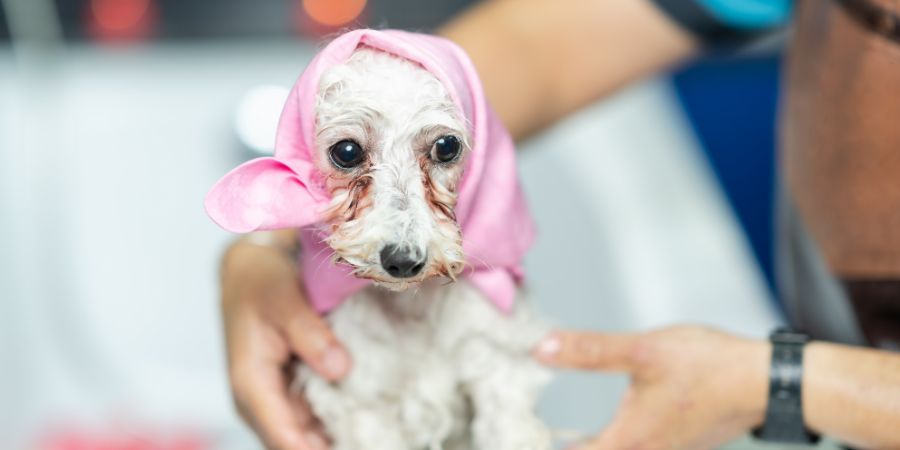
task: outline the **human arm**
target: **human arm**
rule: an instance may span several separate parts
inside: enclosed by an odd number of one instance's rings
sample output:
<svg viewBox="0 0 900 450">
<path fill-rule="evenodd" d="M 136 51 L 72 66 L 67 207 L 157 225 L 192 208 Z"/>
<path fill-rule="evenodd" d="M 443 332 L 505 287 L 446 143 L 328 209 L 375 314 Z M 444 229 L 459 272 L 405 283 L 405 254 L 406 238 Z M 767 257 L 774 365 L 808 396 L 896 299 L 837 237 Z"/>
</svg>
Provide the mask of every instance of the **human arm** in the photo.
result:
<svg viewBox="0 0 900 450">
<path fill-rule="evenodd" d="M 900 448 L 900 353 L 890 352 L 815 341 L 807 345 L 804 353 L 803 404 L 804 416 L 809 427 L 818 432 L 835 438 L 856 448 L 893 449 Z"/>
<path fill-rule="evenodd" d="M 623 372 L 630 374 L 632 382 L 616 417 L 601 434 L 585 444 L 585 449 L 664 448 L 675 449 L 708 449 L 729 441 L 760 425 L 764 419 L 768 393 L 768 373 L 771 348 L 767 342 L 740 338 L 706 328 L 689 326 L 669 328 L 644 334 L 622 335 L 570 332 L 557 332 L 537 348 L 537 357 L 546 363 L 560 367 Z M 807 426 L 817 432 L 861 448 L 900 448 L 900 435 L 896 431 L 900 423 L 900 354 L 818 342 L 807 345 L 804 357 L 803 406 Z"/>
<path fill-rule="evenodd" d="M 654 74 L 699 52 L 700 44 L 691 34 L 672 21 L 648 0 L 494 0 L 480 3 L 445 25 L 439 32 L 464 48 L 475 64 L 491 102 L 515 138 L 523 138 L 555 122 L 570 113 L 640 78 Z"/>
</svg>

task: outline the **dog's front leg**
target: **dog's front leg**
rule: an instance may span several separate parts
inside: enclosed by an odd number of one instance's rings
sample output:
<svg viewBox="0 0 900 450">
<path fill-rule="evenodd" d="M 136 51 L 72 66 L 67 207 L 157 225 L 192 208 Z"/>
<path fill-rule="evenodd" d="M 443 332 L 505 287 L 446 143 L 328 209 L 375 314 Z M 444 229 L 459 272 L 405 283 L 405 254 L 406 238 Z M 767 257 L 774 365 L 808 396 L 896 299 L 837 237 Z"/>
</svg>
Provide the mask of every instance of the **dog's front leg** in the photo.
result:
<svg viewBox="0 0 900 450">
<path fill-rule="evenodd" d="M 534 413 L 538 394 L 548 379 L 547 373 L 526 353 L 507 349 L 483 336 L 474 336 L 462 345 L 459 354 L 463 377 L 463 384 L 472 402 L 474 415 L 471 427 L 476 450 L 548 450 L 552 448 L 552 438 L 548 428 Z"/>
<path fill-rule="evenodd" d="M 308 368 L 302 368 L 307 372 L 302 375 L 306 380 L 304 392 L 314 412 L 324 425 L 333 442 L 332 450 L 408 450 L 409 446 L 401 431 L 394 405 L 368 401 L 362 398 L 350 388 L 340 383 L 331 383 L 311 373 Z"/>
<path fill-rule="evenodd" d="M 400 380 L 402 372 L 397 370 L 402 360 L 398 343 L 402 337 L 392 322 L 382 312 L 380 299 L 371 297 L 373 290 L 364 290 L 348 299 L 328 317 L 335 334 L 350 353 L 353 364 L 351 372 L 339 382 L 330 382 L 318 376 L 308 367 L 301 367 L 298 381 L 304 388 L 306 397 L 317 417 L 321 420 L 333 441 L 333 450 L 412 450 L 402 428 L 397 401 L 402 384 Z"/>
</svg>

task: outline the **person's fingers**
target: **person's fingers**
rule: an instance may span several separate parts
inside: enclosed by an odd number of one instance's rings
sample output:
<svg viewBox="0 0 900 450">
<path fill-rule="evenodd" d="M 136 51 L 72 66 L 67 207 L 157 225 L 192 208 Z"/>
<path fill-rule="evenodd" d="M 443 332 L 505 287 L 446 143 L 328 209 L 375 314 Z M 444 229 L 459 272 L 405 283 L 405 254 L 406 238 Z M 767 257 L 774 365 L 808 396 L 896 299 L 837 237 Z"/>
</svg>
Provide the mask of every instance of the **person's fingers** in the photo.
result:
<svg viewBox="0 0 900 450">
<path fill-rule="evenodd" d="M 601 433 L 587 440 L 572 447 L 570 450 L 617 450 L 635 448 L 640 448 L 639 443 L 636 439 L 641 439 L 643 434 L 636 436 L 629 432 L 631 422 L 636 416 L 637 412 L 633 405 L 635 398 L 635 391 L 629 390 L 626 394 L 613 421 L 604 428 Z"/>
<path fill-rule="evenodd" d="M 313 429 L 307 431 L 305 435 L 307 442 L 312 450 L 326 450 L 330 448 L 329 442 L 324 433 L 321 429 Z"/>
<path fill-rule="evenodd" d="M 302 391 L 291 384 L 288 388 L 288 399 L 295 416 L 302 425 L 307 443 L 314 449 L 327 449 L 329 446 L 329 440 L 322 423 L 314 414 L 311 407 Z M 289 376 L 293 376 L 296 370 L 293 368 L 289 370 Z"/>
<path fill-rule="evenodd" d="M 535 348 L 534 354 L 538 359 L 546 364 L 558 367 L 593 370 L 616 371 L 632 371 L 638 336 L 626 334 L 605 334 L 589 332 L 556 331 L 542 340 Z"/>
<path fill-rule="evenodd" d="M 237 315 L 237 320 L 231 321 L 231 331 L 227 333 L 229 340 L 229 375 L 234 401 L 241 416 L 257 433 L 270 450 L 319 450 L 306 430 L 313 421 L 312 415 L 305 408 L 305 404 L 293 399 L 299 394 L 289 392 L 288 386 L 294 370 L 284 370 L 290 354 L 283 336 L 269 325 L 250 314 Z"/>
<path fill-rule="evenodd" d="M 317 424 L 317 419 L 313 414 L 310 406 L 302 392 L 297 392 L 293 387 L 289 385 L 287 395 L 288 403 L 295 417 L 304 428 L 311 428 Z"/>
<path fill-rule="evenodd" d="M 325 450 L 330 447 L 329 440 L 322 424 L 317 419 L 315 422 L 304 429 L 305 438 L 310 447 L 316 450 Z"/>
<path fill-rule="evenodd" d="M 603 431 L 598 435 L 582 443 L 577 444 L 569 448 L 569 450 L 618 450 L 626 448 L 621 440 L 615 436 L 619 433 L 617 433 L 617 425 L 614 423 Z"/>
<path fill-rule="evenodd" d="M 319 314 L 312 309 L 306 299 L 301 285 L 297 278 L 295 265 L 277 249 L 257 246 L 245 246 L 232 248 L 235 255 L 228 259 L 232 264 L 223 264 L 231 270 L 223 269 L 223 313 L 225 320 L 229 351 L 234 354 L 233 345 L 242 345 L 241 327 L 257 328 L 261 325 L 266 325 L 278 332 L 280 341 L 286 341 L 287 347 L 285 354 L 293 353 L 326 379 L 335 380 L 344 376 L 350 368 L 350 358 Z M 283 349 L 282 342 L 276 342 Z"/>
<path fill-rule="evenodd" d="M 287 388 L 287 382 L 279 363 L 273 360 L 257 359 L 243 367 L 239 366 L 232 369 L 232 386 L 236 402 L 241 415 L 254 429 L 269 449 L 274 450 L 320 450 L 311 443 L 309 428 L 314 424 L 308 411 L 298 411 L 298 405 L 292 405 Z"/>
<path fill-rule="evenodd" d="M 306 303 L 301 287 L 297 281 L 295 264 L 276 249 L 260 246 L 236 246 L 230 251 L 231 257 L 223 259 L 222 280 L 222 309 L 228 353 L 229 373 L 234 400 L 241 417 L 251 426 L 269 448 L 275 450 L 311 450 L 328 449 L 327 440 L 318 422 L 298 392 L 289 392 L 288 381 L 294 378 L 295 369 L 289 366 L 293 356 L 305 359 L 307 364 L 331 379 L 343 375 L 349 365 L 349 359 L 344 352 L 346 364 L 334 363 L 335 356 L 328 357 L 330 348 L 336 346 L 343 351 L 325 324 Z"/>
<path fill-rule="evenodd" d="M 298 295 L 295 301 L 290 302 L 291 307 L 284 317 L 283 331 L 291 348 L 300 358 L 303 362 L 325 378 L 333 381 L 344 377 L 351 368 L 351 360 L 349 354 L 339 342 L 324 319 L 315 311 Z"/>
<path fill-rule="evenodd" d="M 637 448 L 628 446 L 630 442 L 627 435 L 623 434 L 623 422 L 621 416 L 621 410 L 614 420 L 602 430 L 600 434 L 585 439 L 568 446 L 566 450 L 620 450 L 628 448 Z"/>
</svg>

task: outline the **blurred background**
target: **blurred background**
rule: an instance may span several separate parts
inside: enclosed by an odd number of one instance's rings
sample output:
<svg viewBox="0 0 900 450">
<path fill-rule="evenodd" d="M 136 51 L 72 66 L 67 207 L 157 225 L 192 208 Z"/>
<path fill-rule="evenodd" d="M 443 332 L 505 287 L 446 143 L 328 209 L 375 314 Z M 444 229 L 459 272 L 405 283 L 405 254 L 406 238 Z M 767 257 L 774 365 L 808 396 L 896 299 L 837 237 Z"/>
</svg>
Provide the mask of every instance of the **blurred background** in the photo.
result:
<svg viewBox="0 0 900 450">
<path fill-rule="evenodd" d="M 202 197 L 216 179 L 243 160 L 271 151 L 277 117 L 289 86 L 300 73 L 324 36 L 344 28 L 364 26 L 430 30 L 473 2 L 463 0 L 2 0 L 0 11 L 0 450 L 187 450 L 260 448 L 231 408 L 217 305 L 217 259 L 231 237 L 214 226 L 203 214 Z M 521 146 L 520 168 L 542 235 L 527 261 L 532 294 L 540 307 L 558 325 L 609 330 L 637 330 L 684 321 L 705 323 L 745 335 L 761 337 L 782 317 L 771 287 L 771 212 L 774 133 L 780 42 L 777 36 L 761 49 L 725 57 L 711 56 L 673 74 L 640 83 L 577 114 Z M 626 382 L 622 377 L 566 374 L 557 378 L 542 401 L 541 412 L 555 428 L 594 431 L 611 417 Z"/>
</svg>

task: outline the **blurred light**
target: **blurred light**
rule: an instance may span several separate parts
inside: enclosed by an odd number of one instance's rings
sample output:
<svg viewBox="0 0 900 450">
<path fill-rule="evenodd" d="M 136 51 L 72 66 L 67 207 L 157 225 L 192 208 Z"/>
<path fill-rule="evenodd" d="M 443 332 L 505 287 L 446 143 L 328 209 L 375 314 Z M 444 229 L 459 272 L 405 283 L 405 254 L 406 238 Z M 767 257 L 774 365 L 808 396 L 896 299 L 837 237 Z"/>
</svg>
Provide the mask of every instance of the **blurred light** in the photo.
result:
<svg viewBox="0 0 900 450">
<path fill-rule="evenodd" d="M 155 19 L 155 8 L 152 0 L 90 0 L 91 27 L 97 37 L 103 40 L 133 40 L 146 37 L 149 33 Z"/>
<path fill-rule="evenodd" d="M 36 446 L 37 450 L 209 450 L 213 448 L 210 440 L 202 433 L 191 430 L 163 430 L 138 428 L 125 430 L 101 429 L 88 429 L 70 427 L 49 432 L 46 436 L 40 438 Z"/>
<path fill-rule="evenodd" d="M 356 19 L 362 12 L 366 6 L 367 0 L 303 0 L 303 9 L 310 18 L 316 22 L 322 25 L 333 27 L 344 25 Z"/>
<path fill-rule="evenodd" d="M 269 155 L 273 153 L 278 122 L 282 110 L 289 93 L 288 89 L 281 86 L 264 85 L 255 87 L 246 93 L 241 99 L 236 110 L 234 126 L 239 139 L 249 149 L 260 154 Z"/>
</svg>

